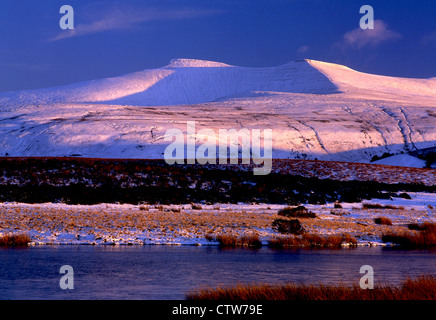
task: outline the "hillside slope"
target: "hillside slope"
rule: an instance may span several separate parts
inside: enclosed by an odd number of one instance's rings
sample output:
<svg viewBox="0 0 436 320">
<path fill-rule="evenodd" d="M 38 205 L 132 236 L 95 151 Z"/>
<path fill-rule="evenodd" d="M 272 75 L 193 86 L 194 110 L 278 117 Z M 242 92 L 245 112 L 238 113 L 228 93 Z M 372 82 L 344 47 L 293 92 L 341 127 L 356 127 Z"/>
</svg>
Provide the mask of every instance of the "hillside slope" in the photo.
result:
<svg viewBox="0 0 436 320">
<path fill-rule="evenodd" d="M 232 66 L 217 62 L 183 59 L 178 59 L 163 68 L 148 70 L 117 77 L 83 82 L 60 87 L 26 91 L 0 93 L 0 156 L 71 156 L 118 158 L 161 158 L 168 143 L 164 141 L 166 130 L 176 128 L 186 133 L 186 121 L 195 121 L 197 131 L 206 128 L 218 134 L 218 129 L 273 129 L 273 157 L 361 162 L 369 162 L 374 155 L 405 152 L 436 146 L 436 79 L 407 79 L 365 74 L 339 65 L 311 60 L 291 62 L 281 66 L 266 68 L 249 68 Z"/>
</svg>

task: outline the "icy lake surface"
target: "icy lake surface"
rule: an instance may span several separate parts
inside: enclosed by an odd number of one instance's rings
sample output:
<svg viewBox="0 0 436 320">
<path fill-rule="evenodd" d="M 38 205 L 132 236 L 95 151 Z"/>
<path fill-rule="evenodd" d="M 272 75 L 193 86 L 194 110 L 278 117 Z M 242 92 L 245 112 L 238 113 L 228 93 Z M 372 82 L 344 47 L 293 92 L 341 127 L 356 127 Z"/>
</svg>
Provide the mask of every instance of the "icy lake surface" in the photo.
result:
<svg viewBox="0 0 436 320">
<path fill-rule="evenodd" d="M 373 247 L 333 250 L 305 250 L 281 251 L 262 248 L 258 250 L 240 249 L 230 249 L 224 250 L 214 246 L 163 246 L 159 245 L 143 246 L 114 246 L 55 245 L 10 249 L 0 248 L 0 299 L 30 299 L 34 300 L 47 299 L 142 299 L 151 300 L 184 299 L 187 291 L 204 286 L 230 285 L 239 282 L 247 283 L 262 282 L 272 283 L 297 282 L 333 284 L 341 283 L 358 285 L 361 276 L 359 272 L 362 265 L 373 266 L 375 283 L 388 282 L 397 285 L 408 276 L 412 277 L 423 274 L 436 275 L 436 251 L 402 251 L 390 248 Z M 62 275 L 59 271 L 63 265 L 70 265 L 74 272 L 74 290 L 62 290 L 59 285 Z"/>
</svg>

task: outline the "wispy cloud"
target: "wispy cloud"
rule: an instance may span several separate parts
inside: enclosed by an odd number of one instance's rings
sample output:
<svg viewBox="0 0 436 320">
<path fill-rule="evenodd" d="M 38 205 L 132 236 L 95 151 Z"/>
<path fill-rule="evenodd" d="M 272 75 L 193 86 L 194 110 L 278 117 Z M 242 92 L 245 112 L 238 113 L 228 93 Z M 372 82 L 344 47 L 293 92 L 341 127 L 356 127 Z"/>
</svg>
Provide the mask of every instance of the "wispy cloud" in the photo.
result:
<svg viewBox="0 0 436 320">
<path fill-rule="evenodd" d="M 302 45 L 304 46 L 299 47 L 297 51 L 300 54 L 304 54 L 310 50 L 310 46 L 306 45 Z"/>
<path fill-rule="evenodd" d="M 374 29 L 365 29 L 357 28 L 353 30 L 346 33 L 343 37 L 344 45 L 349 46 L 359 49 L 366 46 L 375 46 L 385 42 L 398 39 L 402 37 L 400 34 L 390 29 L 384 21 L 380 20 L 374 20 Z"/>
<path fill-rule="evenodd" d="M 96 14 L 88 16 L 85 22 L 79 23 L 71 30 L 60 30 L 58 34 L 48 39 L 49 42 L 75 37 L 100 33 L 108 31 L 135 29 L 139 24 L 150 21 L 167 20 L 188 19 L 217 14 L 220 12 L 210 10 L 190 9 L 174 10 L 158 8 L 137 8 L 125 5 L 120 6 L 108 8 L 104 8 L 100 10 L 92 9 Z"/>
</svg>

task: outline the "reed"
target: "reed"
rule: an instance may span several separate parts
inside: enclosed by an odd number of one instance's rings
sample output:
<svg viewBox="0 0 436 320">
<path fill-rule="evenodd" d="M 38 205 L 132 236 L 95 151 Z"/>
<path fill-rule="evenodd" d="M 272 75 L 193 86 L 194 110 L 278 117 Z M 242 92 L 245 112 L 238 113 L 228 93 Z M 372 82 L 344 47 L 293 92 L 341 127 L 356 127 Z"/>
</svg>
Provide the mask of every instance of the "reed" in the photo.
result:
<svg viewBox="0 0 436 320">
<path fill-rule="evenodd" d="M 0 237 L 0 246 L 27 246 L 31 241 L 31 240 L 30 236 L 24 233 L 20 234 L 5 234 L 1 236 Z"/>
<path fill-rule="evenodd" d="M 418 229 L 418 232 L 409 232 L 393 233 L 389 233 L 382 235 L 382 241 L 386 243 L 386 242 L 390 242 L 395 244 L 405 249 L 423 249 L 434 248 L 436 245 L 436 223 L 425 223 L 421 225 L 409 225 L 409 229 Z"/>
<path fill-rule="evenodd" d="M 280 249 L 287 248 L 339 248 L 345 245 L 357 246 L 357 240 L 352 236 L 347 234 L 322 236 L 317 234 L 304 234 L 300 236 L 282 236 L 271 238 L 273 239 L 268 240 L 268 246 L 272 248 Z"/>
<path fill-rule="evenodd" d="M 376 285 L 373 289 L 363 289 L 356 285 L 348 286 L 343 284 L 333 285 L 311 284 L 297 284 L 293 283 L 281 284 L 237 284 L 233 286 L 212 288 L 205 287 L 188 292 L 185 296 L 187 300 L 436 300 L 436 277 L 429 275 L 423 275 L 413 279 L 408 277 L 398 286 L 387 284 Z"/>
<path fill-rule="evenodd" d="M 228 234 L 220 234 L 215 237 L 209 234 L 205 236 L 208 241 L 212 241 L 214 240 L 218 242 L 221 248 L 222 247 L 261 247 L 262 243 L 260 239 L 258 234 L 254 233 L 255 234 L 244 235 L 237 237 L 236 235 Z"/>
</svg>

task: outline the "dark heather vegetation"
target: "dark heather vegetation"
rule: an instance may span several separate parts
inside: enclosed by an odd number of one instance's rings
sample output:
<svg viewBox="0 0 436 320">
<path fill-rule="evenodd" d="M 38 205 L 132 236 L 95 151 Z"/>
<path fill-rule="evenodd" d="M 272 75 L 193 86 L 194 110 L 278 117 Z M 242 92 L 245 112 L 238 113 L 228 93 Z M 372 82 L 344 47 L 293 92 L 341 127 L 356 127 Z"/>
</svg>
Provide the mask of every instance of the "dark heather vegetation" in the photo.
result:
<svg viewBox="0 0 436 320">
<path fill-rule="evenodd" d="M 394 209 L 392 210 L 399 209 L 405 209 L 402 207 L 398 207 L 390 205 L 372 204 L 368 203 L 364 203 L 362 206 L 363 209 Z"/>
<path fill-rule="evenodd" d="M 272 224 L 272 228 L 283 234 L 294 234 L 298 235 L 304 233 L 305 231 L 300 222 L 298 219 L 284 219 L 278 218 L 280 219 L 275 219 Z"/>
<path fill-rule="evenodd" d="M 206 287 L 188 292 L 185 296 L 189 300 L 264 300 L 305 300 L 309 301 L 318 300 L 436 300 L 436 277 L 429 275 L 424 275 L 414 278 L 409 278 L 403 281 L 401 285 L 397 286 L 386 284 L 375 285 L 374 289 L 368 290 L 363 289 L 358 285 L 349 286 L 341 284 L 336 285 L 308 284 L 300 284 L 290 283 L 281 285 L 277 284 L 238 284 L 234 286 L 213 288 Z"/>
<path fill-rule="evenodd" d="M 321 204 L 328 202 L 360 202 L 364 199 L 380 198 L 387 199 L 407 191 L 414 192 L 419 191 L 436 192 L 435 187 L 421 184 L 387 184 L 369 181 L 343 181 L 303 177 L 302 176 L 273 173 L 262 176 L 254 176 L 252 170 L 244 170 L 237 166 L 191 165 L 169 165 L 159 160 L 134 160 L 67 158 L 0 158 L 0 202 L 13 201 L 29 203 L 60 202 L 71 204 L 91 204 L 102 203 L 161 204 L 218 203 L 234 203 L 238 202 L 253 203 L 271 203 L 297 205 L 302 203 Z"/>
<path fill-rule="evenodd" d="M 302 218 L 315 218 L 316 216 L 317 215 L 303 206 L 298 206 L 296 207 L 287 207 L 280 210 L 279 209 L 278 215 L 287 217 Z"/>
<path fill-rule="evenodd" d="M 398 197 L 406 199 L 411 199 L 411 196 L 409 194 L 402 192 L 404 193 L 400 193 L 398 196 Z"/>
</svg>

